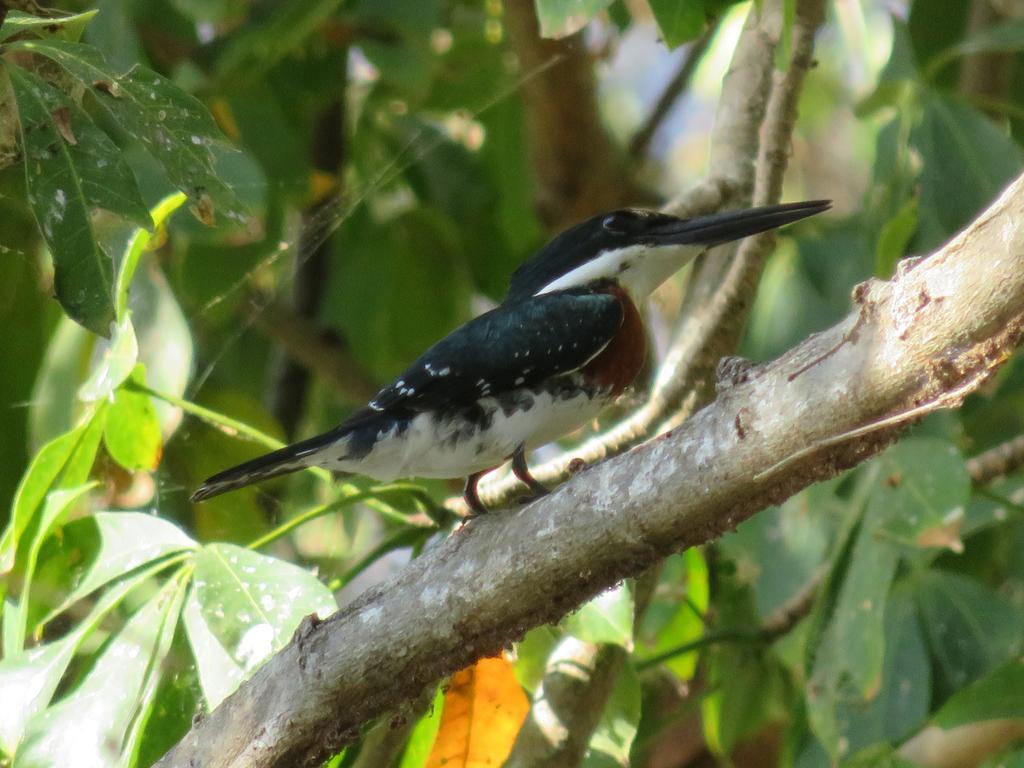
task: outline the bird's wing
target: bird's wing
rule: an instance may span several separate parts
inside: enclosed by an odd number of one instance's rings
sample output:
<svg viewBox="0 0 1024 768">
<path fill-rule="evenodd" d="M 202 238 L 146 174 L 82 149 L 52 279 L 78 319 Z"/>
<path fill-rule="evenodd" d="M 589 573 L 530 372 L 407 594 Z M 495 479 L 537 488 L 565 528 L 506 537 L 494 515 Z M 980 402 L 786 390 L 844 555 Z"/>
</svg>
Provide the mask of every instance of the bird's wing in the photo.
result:
<svg viewBox="0 0 1024 768">
<path fill-rule="evenodd" d="M 517 388 L 534 386 L 551 377 L 568 373 L 582 367 L 609 343 L 622 324 L 624 313 L 619 299 L 613 295 L 576 289 L 537 296 L 518 303 L 503 305 L 471 321 L 432 346 L 393 383 L 380 391 L 369 406 L 376 411 L 405 411 L 418 412 L 440 408 L 467 408 L 483 396 L 494 396 Z"/>
</svg>

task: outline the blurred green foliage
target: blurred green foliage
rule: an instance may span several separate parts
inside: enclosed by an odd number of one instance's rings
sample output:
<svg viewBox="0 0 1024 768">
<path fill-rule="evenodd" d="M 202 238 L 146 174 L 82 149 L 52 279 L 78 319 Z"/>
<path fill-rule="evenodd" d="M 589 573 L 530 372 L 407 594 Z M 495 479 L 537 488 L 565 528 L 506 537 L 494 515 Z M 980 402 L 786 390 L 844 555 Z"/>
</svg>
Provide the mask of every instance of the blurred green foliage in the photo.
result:
<svg viewBox="0 0 1024 768">
<path fill-rule="evenodd" d="M 362 392 L 338 387 L 301 340 L 323 339 L 359 381 L 381 384 L 437 338 L 502 296 L 509 273 L 546 237 L 538 217 L 523 87 L 543 72 L 522 70 L 506 22 L 508 0 L 99 0 L 69 0 L 50 18 L 8 10 L 0 27 L 0 380 L 2 659 L 0 663 L 0 759 L 17 766 L 148 766 L 285 642 L 307 613 L 325 615 L 414 556 L 452 523 L 438 505 L 454 486 L 335 484 L 322 472 L 288 478 L 193 506 L 187 495 L 205 476 L 293 437 L 323 431 L 362 402 Z M 704 751 L 739 764 L 745 745 L 775 743 L 760 763 L 801 766 L 908 764 L 895 751 L 928 723 L 947 728 L 995 718 L 1024 719 L 1020 657 L 1024 637 L 1024 482 L 1019 475 L 974 488 L 963 458 L 1024 432 L 1021 367 L 1014 362 L 958 412 L 931 417 L 908 439 L 860 468 L 759 514 L 713 545 L 669 557 L 641 617 L 633 583 L 605 593 L 554 627 L 535 628 L 518 646 L 517 674 L 531 691 L 563 636 L 623 646 L 629 657 L 590 744 L 586 765 L 648 765 L 698 713 Z M 765 360 L 848 312 L 850 288 L 946 241 L 1019 173 L 1024 159 L 1024 22 L 1008 17 L 977 27 L 961 0 L 914 0 L 903 17 L 867 0 L 834 8 L 818 40 L 818 61 L 804 90 L 786 197 L 835 197 L 836 216 L 788 230 L 764 273 L 741 352 Z M 667 197 L 704 172 L 710 116 L 746 6 L 718 0 L 653 0 L 643 3 L 537 1 L 540 29 L 556 37 L 583 29 L 610 135 L 637 130 L 688 41 L 717 29 L 694 79 L 644 157 L 627 166 L 651 198 Z M 401 765 L 423 766 L 438 726 L 440 700 L 413 728 Z M 778 637 L 760 629 L 819 579 L 807 617 Z M 298 335 L 260 320 L 271 305 L 293 312 Z M 987 63 L 994 75 L 982 91 L 966 70 Z M 296 387 L 292 359 L 315 361 Z M 274 397 L 285 391 L 296 419 Z"/>
</svg>

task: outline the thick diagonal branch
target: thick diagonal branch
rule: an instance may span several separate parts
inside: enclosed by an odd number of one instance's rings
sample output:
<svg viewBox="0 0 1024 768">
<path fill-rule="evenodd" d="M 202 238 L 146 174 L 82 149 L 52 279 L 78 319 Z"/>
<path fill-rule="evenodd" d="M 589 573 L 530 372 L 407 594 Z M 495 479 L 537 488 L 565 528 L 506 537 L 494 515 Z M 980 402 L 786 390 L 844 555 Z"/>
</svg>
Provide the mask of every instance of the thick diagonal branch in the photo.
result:
<svg viewBox="0 0 1024 768">
<path fill-rule="evenodd" d="M 869 457 L 891 442 L 904 424 L 935 408 L 956 406 L 1014 352 L 1024 330 L 1024 180 L 1022 176 L 966 230 L 933 255 L 888 282 L 871 282 L 856 290 L 857 308 L 836 326 L 810 338 L 740 383 L 734 384 L 677 430 L 578 476 L 550 496 L 520 510 L 481 517 L 324 622 L 306 622 L 289 645 L 274 657 L 159 762 L 165 768 L 199 765 L 210 768 L 312 764 L 358 734 L 359 725 L 419 693 L 425 685 L 507 645 L 532 627 L 551 621 L 625 577 L 639 573 L 666 554 L 713 539 L 756 512 Z"/>
</svg>

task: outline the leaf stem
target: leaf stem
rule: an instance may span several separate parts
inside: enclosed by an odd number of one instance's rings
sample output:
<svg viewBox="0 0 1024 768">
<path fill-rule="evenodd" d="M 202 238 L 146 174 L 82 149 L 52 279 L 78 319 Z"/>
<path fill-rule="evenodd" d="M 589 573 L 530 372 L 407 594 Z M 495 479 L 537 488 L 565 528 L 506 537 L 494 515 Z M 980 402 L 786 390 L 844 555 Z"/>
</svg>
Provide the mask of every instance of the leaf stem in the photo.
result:
<svg viewBox="0 0 1024 768">
<path fill-rule="evenodd" d="M 642 671 L 662 663 L 675 657 L 713 645 L 727 642 L 748 643 L 760 643 L 766 639 L 763 633 L 757 630 L 725 630 L 717 632 L 712 632 L 690 642 L 669 649 L 656 655 L 642 660 L 636 663 L 637 670 Z"/>
</svg>

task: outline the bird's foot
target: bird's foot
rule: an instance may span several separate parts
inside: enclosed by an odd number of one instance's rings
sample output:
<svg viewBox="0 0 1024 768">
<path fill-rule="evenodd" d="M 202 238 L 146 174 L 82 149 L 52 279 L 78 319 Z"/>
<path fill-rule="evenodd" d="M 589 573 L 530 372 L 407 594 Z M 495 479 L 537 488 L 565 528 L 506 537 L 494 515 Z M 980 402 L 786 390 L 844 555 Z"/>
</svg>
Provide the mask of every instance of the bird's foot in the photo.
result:
<svg viewBox="0 0 1024 768">
<path fill-rule="evenodd" d="M 468 514 L 464 517 L 464 523 L 474 518 L 487 513 L 488 509 L 480 499 L 477 486 L 480 478 L 490 470 L 484 470 L 479 472 L 471 474 L 466 481 L 463 498 L 469 510 Z"/>
<path fill-rule="evenodd" d="M 534 501 L 550 493 L 550 490 L 534 478 L 530 472 L 526 462 L 524 446 L 520 445 L 512 455 L 512 469 L 515 476 L 529 488 L 531 495 L 523 498 L 522 501 L 525 503 Z"/>
</svg>

